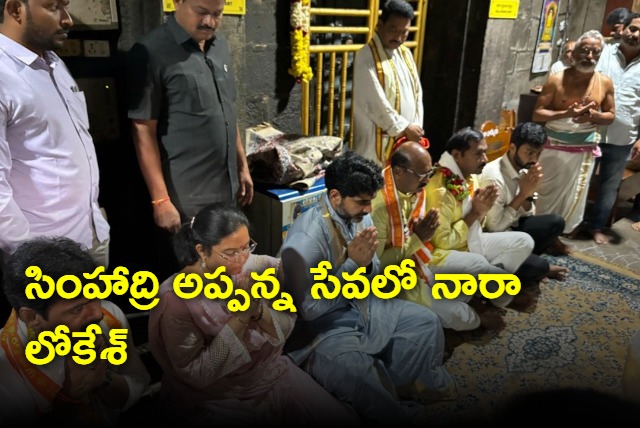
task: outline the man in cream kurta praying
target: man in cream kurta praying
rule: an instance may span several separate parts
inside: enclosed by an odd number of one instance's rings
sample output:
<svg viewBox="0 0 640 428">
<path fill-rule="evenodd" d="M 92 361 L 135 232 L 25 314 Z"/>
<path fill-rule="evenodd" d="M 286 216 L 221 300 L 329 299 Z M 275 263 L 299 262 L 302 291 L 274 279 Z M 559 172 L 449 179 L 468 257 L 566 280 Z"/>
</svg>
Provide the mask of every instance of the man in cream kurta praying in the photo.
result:
<svg viewBox="0 0 640 428">
<path fill-rule="evenodd" d="M 419 142 L 424 132 L 422 127 L 423 123 L 422 89 L 416 65 L 410 50 L 402 44 L 406 41 L 414 14 L 413 6 L 403 0 L 390 0 L 384 3 L 375 33 L 370 41 L 356 53 L 354 63 L 354 109 L 352 150 L 383 165 L 389 157 L 395 140 L 404 136 L 407 140 Z"/>
</svg>

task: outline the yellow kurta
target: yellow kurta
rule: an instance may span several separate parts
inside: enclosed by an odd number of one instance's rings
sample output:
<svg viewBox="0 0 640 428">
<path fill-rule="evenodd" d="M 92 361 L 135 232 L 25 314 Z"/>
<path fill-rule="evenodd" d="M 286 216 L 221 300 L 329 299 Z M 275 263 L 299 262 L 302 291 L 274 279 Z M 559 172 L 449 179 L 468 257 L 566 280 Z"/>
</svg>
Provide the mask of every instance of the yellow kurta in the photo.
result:
<svg viewBox="0 0 640 428">
<path fill-rule="evenodd" d="M 467 241 L 469 229 L 464 220 L 462 206 L 462 202 L 457 200 L 448 189 L 445 188 L 444 179 L 442 172 L 438 171 L 426 186 L 427 197 L 426 198 L 427 209 L 436 208 L 440 210 L 440 225 L 436 231 L 431 241 L 433 247 L 431 264 L 438 266 L 443 264 L 446 258 L 451 250 L 468 251 Z M 473 175 L 466 181 L 469 183 L 473 182 L 473 188 L 478 189 L 477 178 Z"/>
<path fill-rule="evenodd" d="M 422 242 L 416 233 L 412 233 L 404 242 L 403 247 L 393 247 L 391 244 L 391 226 L 389 217 L 385 203 L 383 192 L 379 191 L 372 202 L 372 211 L 371 215 L 378 234 L 378 247 L 376 252 L 380 260 L 381 265 L 381 269 L 393 264 L 398 265 L 405 259 L 412 258 L 415 252 L 419 250 L 422 246 Z M 429 288 L 422 278 L 418 275 L 418 284 L 411 290 L 403 290 L 398 297 L 427 307 L 431 307 L 431 300 Z M 396 192 L 402 213 L 402 217 L 405 221 L 410 218 L 415 200 L 417 196 L 414 194 L 404 194 L 400 192 Z"/>
</svg>

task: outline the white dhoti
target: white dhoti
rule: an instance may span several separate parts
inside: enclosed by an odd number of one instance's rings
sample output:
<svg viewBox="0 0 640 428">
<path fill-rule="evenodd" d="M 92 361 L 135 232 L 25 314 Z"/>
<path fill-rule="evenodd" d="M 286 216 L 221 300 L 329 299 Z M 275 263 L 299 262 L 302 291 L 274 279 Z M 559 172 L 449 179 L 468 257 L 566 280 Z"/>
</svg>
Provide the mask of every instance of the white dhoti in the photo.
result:
<svg viewBox="0 0 640 428">
<path fill-rule="evenodd" d="M 569 120 L 563 119 L 548 122 L 546 126 L 551 143 L 546 145 L 539 159 L 543 172 L 543 178 L 538 190 L 539 197 L 536 203 L 536 214 L 547 214 L 554 213 L 562 216 L 565 221 L 564 233 L 571 233 L 583 220 L 590 180 L 595 165 L 593 152 L 600 140 L 600 136 L 595 125 L 573 123 Z"/>
<path fill-rule="evenodd" d="M 538 191 L 540 197 L 536 203 L 536 211 L 540 214 L 547 214 L 554 213 L 562 216 L 565 221 L 564 233 L 569 233 L 579 226 L 583 219 L 587 198 L 589 183 L 595 164 L 593 154 L 589 152 L 579 152 L 573 153 L 550 149 L 545 149 L 542 153 L 539 161 L 544 171 L 543 178 Z"/>
</svg>

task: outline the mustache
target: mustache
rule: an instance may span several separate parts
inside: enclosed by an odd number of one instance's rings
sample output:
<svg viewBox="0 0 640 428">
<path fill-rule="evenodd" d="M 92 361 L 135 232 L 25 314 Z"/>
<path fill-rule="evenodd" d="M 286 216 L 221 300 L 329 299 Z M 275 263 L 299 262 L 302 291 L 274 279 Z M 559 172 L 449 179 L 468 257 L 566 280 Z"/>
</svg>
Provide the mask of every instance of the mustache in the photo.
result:
<svg viewBox="0 0 640 428">
<path fill-rule="evenodd" d="M 574 68 L 580 72 L 586 73 L 590 73 L 594 71 L 597 63 L 597 61 L 590 60 L 586 60 L 575 64 Z"/>
<path fill-rule="evenodd" d="M 197 28 L 200 30 L 208 30 L 215 31 L 215 28 L 214 27 L 206 26 L 198 26 Z"/>
</svg>

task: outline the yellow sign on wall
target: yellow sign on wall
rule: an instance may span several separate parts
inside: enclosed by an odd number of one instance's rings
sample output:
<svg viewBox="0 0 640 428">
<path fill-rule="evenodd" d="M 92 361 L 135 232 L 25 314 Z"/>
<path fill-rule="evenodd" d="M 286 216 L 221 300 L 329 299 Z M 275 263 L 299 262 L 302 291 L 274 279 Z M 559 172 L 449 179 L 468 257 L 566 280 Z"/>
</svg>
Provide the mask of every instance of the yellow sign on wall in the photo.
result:
<svg viewBox="0 0 640 428">
<path fill-rule="evenodd" d="M 519 7 L 519 0 L 491 0 L 490 8 L 489 13 L 489 18 L 502 19 L 517 19 Z"/>
<path fill-rule="evenodd" d="M 225 0 L 224 15 L 246 15 L 246 0 Z M 164 12 L 171 12 L 175 11 L 175 8 L 173 0 L 163 0 L 163 8 Z"/>
</svg>

